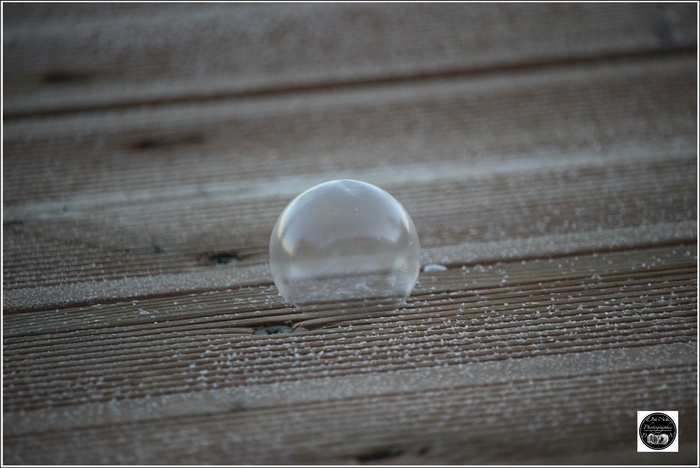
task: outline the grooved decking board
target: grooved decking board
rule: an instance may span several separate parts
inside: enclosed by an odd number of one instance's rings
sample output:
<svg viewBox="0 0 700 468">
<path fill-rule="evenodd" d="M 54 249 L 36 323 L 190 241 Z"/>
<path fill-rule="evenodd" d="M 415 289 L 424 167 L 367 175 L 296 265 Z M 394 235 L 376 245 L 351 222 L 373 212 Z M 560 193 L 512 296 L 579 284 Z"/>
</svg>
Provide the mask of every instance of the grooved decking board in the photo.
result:
<svg viewBox="0 0 700 468">
<path fill-rule="evenodd" d="M 128 299 L 136 300 L 146 297 L 168 297 L 181 294 L 226 289 L 233 287 L 248 287 L 272 284 L 267 262 L 245 268 L 220 268 L 196 270 L 188 273 L 141 276 L 116 280 L 91 281 L 64 285 L 14 289 L 6 289 L 4 299 L 6 313 L 105 303 Z M 664 223 L 651 226 L 581 232 L 479 243 L 471 242 L 431 249 L 424 249 L 422 253 L 423 263 L 440 262 L 451 265 L 464 265 L 490 263 L 500 260 L 518 260 L 528 258 L 550 258 L 560 256 L 649 246 L 672 245 L 685 242 L 695 243 L 697 228 L 696 220 L 683 223 Z"/>
<path fill-rule="evenodd" d="M 3 464 L 697 464 L 697 4 L 15 4 L 3 3 Z M 423 247 L 421 264 L 442 263 L 444 271 L 423 272 L 407 303 L 391 307 L 333 303 L 309 312 L 285 306 L 271 279 L 266 249 L 272 227 L 282 208 L 297 194 L 321 181 L 351 177 L 377 184 L 400 200 L 414 219 Z M 679 453 L 636 453 L 636 411 L 679 410 Z M 255 336 L 258 327 L 287 324 L 292 334 Z"/>
<path fill-rule="evenodd" d="M 420 283 L 405 307 L 374 310 L 332 307 L 327 310 L 303 313 L 284 307 L 272 285 L 49 312 L 26 313 L 5 317 L 5 387 L 4 408 L 11 411 L 190 391 L 219 386 L 234 386 L 413 368 L 614 348 L 691 341 L 697 332 L 695 248 L 680 246 L 611 254 L 561 258 L 545 262 L 537 260 L 453 269 L 443 273 L 422 273 Z M 298 333 L 284 338 L 260 338 L 251 334 L 259 326 L 290 322 Z"/>
<path fill-rule="evenodd" d="M 122 5 L 81 7 L 8 5 L 4 7 L 5 81 L 4 110 L 6 116 L 177 100 L 187 100 L 255 93 L 284 92 L 303 88 L 457 73 L 613 56 L 651 53 L 695 46 L 696 29 L 694 4 L 599 5 L 453 5 L 336 5 L 209 5 L 203 8 L 190 5 L 169 5 L 165 8 Z"/>
<path fill-rule="evenodd" d="M 480 174 L 475 177 L 465 173 L 463 180 L 446 181 L 437 186 L 433 183 L 384 187 L 400 199 L 413 217 L 424 248 L 461 243 L 495 242 L 546 235 L 560 235 L 635 227 L 644 232 L 653 231 L 656 225 L 693 223 L 696 211 L 694 159 L 687 158 L 637 161 L 635 171 L 629 172 L 630 161 L 618 163 L 585 162 L 572 171 L 572 164 L 565 169 L 533 168 L 526 172 Z M 130 207 L 125 213 L 121 207 L 95 211 L 80 211 L 51 219 L 33 220 L 6 226 L 5 257 L 11 261 L 3 276 L 6 290 L 94 281 L 194 272 L 223 268 L 238 276 L 235 271 L 266 262 L 269 236 L 275 220 L 288 200 L 275 196 L 237 203 L 229 200 L 168 204 L 151 203 Z M 210 265 L 210 255 L 217 252 L 235 252 L 243 261 L 225 266 Z M 628 245 L 635 246 L 639 238 L 629 237 Z M 523 223 L 528 218 L 537 221 Z"/>
<path fill-rule="evenodd" d="M 693 351 L 688 345 L 663 345 L 642 349 L 591 352 L 562 357 L 535 358 L 519 366 L 504 362 L 466 365 L 457 369 L 438 369 L 389 373 L 376 378 L 325 379 L 302 385 L 274 385 L 245 388 L 238 392 L 213 391 L 198 401 L 198 414 L 181 414 L 176 403 L 155 399 L 104 405 L 92 425 L 14 435 L 24 452 L 36 454 L 32 459 L 63 463 L 85 460 L 94 463 L 117 463 L 135 460 L 139 463 L 191 462 L 204 459 L 211 463 L 231 463 L 233 452 L 237 463 L 282 463 L 291 458 L 308 463 L 352 463 L 390 458 L 399 463 L 405 459 L 422 463 L 435 458 L 447 463 L 486 463 L 496 461 L 530 459 L 527 454 L 536 460 L 549 455 L 562 459 L 562 448 L 572 456 L 597 449 L 599 421 L 606 420 L 606 455 L 613 452 L 613 461 L 651 461 L 649 454 L 620 454 L 628 442 L 627 425 L 635 420 L 634 405 L 674 403 L 688 419 L 688 431 L 681 434 L 680 444 L 693 449 L 693 416 L 687 396 L 695 392 L 692 360 L 682 358 Z M 504 432 L 513 434 L 507 447 L 495 447 L 487 441 Z M 640 365 L 648 357 L 664 364 L 666 370 L 649 372 Z M 138 410 L 160 413 L 157 419 L 134 420 Z M 673 454 L 665 459 L 686 464 L 690 457 Z M 426 382 L 446 382 L 442 387 L 415 388 Z M 628 395 L 624 401 L 609 398 L 611 393 Z M 388 394 L 383 391 L 386 386 L 405 389 Z M 174 442 L 171 450 L 163 450 L 165 439 Z M 571 367 L 586 371 L 585 378 L 571 371 Z M 69 412 L 60 424 L 71 427 Z M 311 389 L 311 397 L 304 401 L 303 394 Z M 23 461 L 12 452 L 12 461 Z M 550 370 L 543 376 L 542 366 Z M 473 446 L 485 446 L 475 452 Z"/>
<path fill-rule="evenodd" d="M 5 200 L 5 255 L 10 261 L 2 282 L 9 289 L 63 286 L 86 281 L 123 279 L 211 271 L 210 256 L 230 252 L 241 259 L 238 268 L 265 262 L 266 242 L 277 214 L 295 194 L 329 177 L 355 177 L 379 184 L 399 198 L 415 218 L 424 248 L 466 242 L 499 242 L 507 239 L 635 227 L 654 230 L 653 224 L 686 223 L 695 219 L 695 134 L 689 118 L 694 98 L 687 85 L 695 76 L 689 57 L 681 56 L 640 63 L 622 63 L 602 69 L 567 70 L 557 74 L 535 72 L 509 78 L 442 83 L 326 95 L 290 103 L 289 112 L 280 116 L 280 100 L 251 100 L 243 109 L 236 103 L 198 106 L 198 118 L 178 107 L 166 111 L 111 112 L 98 118 L 88 115 L 17 122 L 8 126 L 6 134 L 6 186 L 10 195 Z M 133 149 L 134 131 L 147 132 L 145 124 L 181 129 L 171 134 L 213 134 L 191 143 L 176 139 L 159 149 Z M 273 132 L 286 145 L 275 151 L 247 148 L 235 132 L 249 133 L 235 121 L 255 130 L 286 129 L 289 138 Z M 359 149 L 342 141 L 363 134 Z M 417 116 L 406 121 L 403 110 L 411 108 Z M 22 308 L 10 293 L 9 308 Z M 298 120 L 306 122 L 304 132 L 298 133 Z M 80 300 L 67 294 L 60 303 Z M 43 304 L 50 308 L 52 293 Z M 630 92 L 629 79 L 638 84 Z M 358 120 L 369 121 L 353 129 Z M 537 221 L 523 224 L 523 217 Z"/>
<path fill-rule="evenodd" d="M 578 65 L 553 71 L 535 69 L 519 73 L 503 73 L 468 79 L 450 79 L 391 86 L 382 85 L 270 98 L 241 99 L 72 115 L 64 117 L 11 120 L 5 124 L 5 160 L 6 220 L 21 220 L 22 208 L 51 214 L 77 206 L 128 205 L 150 200 L 157 203 L 249 193 L 253 196 L 284 190 L 288 196 L 304 184 L 288 185 L 293 176 L 314 183 L 333 176 L 383 176 L 378 182 L 409 172 L 430 180 L 447 176 L 455 166 L 466 171 L 516 161 L 523 164 L 543 159 L 565 165 L 570 157 L 589 155 L 600 160 L 651 153 L 663 157 L 674 156 L 680 151 L 695 152 L 696 54 L 680 53 L 648 60 L 624 60 L 605 66 Z"/>
<path fill-rule="evenodd" d="M 535 441 L 529 436 L 514 436 L 513 453 L 492 451 L 474 455 L 442 444 L 458 446 L 485 435 L 484 431 L 459 430 L 470 413 L 491 436 L 521 426 L 545 424 L 534 408 L 543 408 L 562 425 L 564 433 L 548 435 L 547 442 L 569 447 L 572 430 L 595 427 L 597 419 L 611 413 L 633 422 L 636 407 L 656 401 L 674 405 L 690 416 L 695 396 L 694 340 L 697 330 L 695 247 L 680 247 L 507 263 L 421 274 L 419 287 L 404 308 L 374 311 L 332 310 L 304 314 L 280 307 L 270 287 L 227 291 L 53 312 L 35 312 L 6 317 L 5 353 L 5 422 L 19 421 L 6 440 L 16 438 L 33 460 L 104 462 L 183 462 L 202 458 L 222 462 L 227 453 L 235 453 L 239 462 L 278 462 L 286 457 L 323 461 L 348 458 L 390 446 L 395 456 L 438 456 L 440 460 L 483 461 L 518 459 L 517 446 Z M 255 449 L 269 430 L 298 412 L 301 424 L 279 436 L 294 438 L 262 452 Z M 251 334 L 254 327 L 287 320 L 299 325 L 294 334 L 262 338 Z M 151 437 L 191 437 L 195 444 L 188 449 L 163 452 Z M 409 412 L 410 407 L 424 415 L 408 426 L 390 418 Z M 608 425 L 617 445 L 623 446 L 627 435 L 623 423 Z M 399 391 L 402 374 L 431 389 L 418 389 L 407 383 L 408 398 Z M 627 394 L 627 399 L 612 406 L 602 395 Z M 577 437 L 579 449 L 597 441 L 596 435 Z M 693 444 L 693 426 L 688 415 L 684 443 Z M 305 384 L 313 389 L 307 403 L 286 401 L 303 397 Z M 80 405 L 96 416 L 83 426 Z M 195 403 L 192 407 L 175 403 L 192 392 Z M 39 432 L 25 418 L 49 421 Z M 146 411 L 134 418 L 128 408 L 145 404 Z M 86 444 L 87 449 L 77 459 L 72 444 Z M 428 449 L 411 452 L 413 436 Z M 353 427 L 379 435 L 356 438 Z M 338 387 L 342 397 L 329 398 L 329 385 Z M 651 360 L 661 366 L 650 372 L 643 367 Z M 598 360 L 595 373 L 586 368 L 590 359 Z M 349 437 L 350 444 L 336 444 L 335 437 Z M 548 383 L 540 385 L 538 373 L 546 373 Z M 331 440 L 314 434 L 326 431 L 332 433 Z M 360 391 L 355 399 L 342 393 Z M 59 427 L 72 427 L 69 437 Z M 532 376 L 520 367 L 537 369 Z M 369 425 L 361 424 L 356 418 L 368 418 Z M 516 380 L 508 374 L 520 371 Z"/>
<path fill-rule="evenodd" d="M 6 462 L 30 463 L 217 463 L 354 462 L 475 463 L 582 460 L 651 463 L 648 455 L 628 453 L 629 433 L 638 407 L 671 405 L 683 414 L 682 452 L 665 458 L 667 462 L 690 463 L 694 460 L 696 378 L 697 276 L 695 247 L 681 246 L 450 268 L 446 272 L 424 273 L 407 306 L 397 311 L 329 310 L 307 315 L 282 307 L 273 287 L 261 286 L 82 308 L 8 315 L 4 319 L 4 393 Z M 293 335 L 257 338 L 251 334 L 256 327 L 286 321 L 298 326 Z M 594 450 L 600 442 L 595 429 L 606 419 L 606 450 Z M 509 434 L 506 448 L 488 448 L 505 433 Z M 473 444 L 488 447 L 474 453 Z"/>
</svg>

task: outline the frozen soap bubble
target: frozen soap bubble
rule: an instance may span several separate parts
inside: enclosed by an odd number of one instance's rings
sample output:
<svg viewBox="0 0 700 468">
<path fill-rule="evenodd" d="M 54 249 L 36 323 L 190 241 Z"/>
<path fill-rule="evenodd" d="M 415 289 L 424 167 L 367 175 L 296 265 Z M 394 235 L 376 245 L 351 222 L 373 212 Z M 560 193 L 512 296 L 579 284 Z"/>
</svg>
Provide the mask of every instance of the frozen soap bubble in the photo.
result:
<svg viewBox="0 0 700 468">
<path fill-rule="evenodd" d="M 400 203 L 384 190 L 370 184 L 355 180 L 333 180 L 316 186 L 297 196 L 282 212 L 273 229 L 269 246 L 271 272 L 275 283 L 285 302 L 301 307 L 332 301 L 356 301 L 386 303 L 402 303 L 410 294 L 417 279 L 420 267 L 420 244 L 413 221 Z"/>
</svg>

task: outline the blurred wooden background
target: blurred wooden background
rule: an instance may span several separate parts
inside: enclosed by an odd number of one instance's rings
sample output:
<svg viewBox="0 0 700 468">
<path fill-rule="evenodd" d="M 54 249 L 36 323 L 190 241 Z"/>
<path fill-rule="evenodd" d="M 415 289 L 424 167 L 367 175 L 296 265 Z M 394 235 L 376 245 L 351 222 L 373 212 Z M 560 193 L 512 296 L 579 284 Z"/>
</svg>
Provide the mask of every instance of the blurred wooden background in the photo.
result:
<svg viewBox="0 0 700 468">
<path fill-rule="evenodd" d="M 3 403 L 5 464 L 489 463 L 634 464 L 697 464 L 697 71 L 697 5 L 680 4 L 4 4 Z M 309 315 L 284 306 L 271 280 L 266 260 L 269 235 L 280 210 L 297 194 L 321 181 L 349 177 L 377 184 L 398 198 L 414 218 L 424 248 L 423 264 L 442 263 L 448 270 L 423 273 L 405 307 L 373 311 L 333 308 Z M 679 453 L 636 453 L 637 410 L 679 410 Z M 286 324 L 295 329 L 290 335 L 253 335 L 259 327 Z"/>
</svg>

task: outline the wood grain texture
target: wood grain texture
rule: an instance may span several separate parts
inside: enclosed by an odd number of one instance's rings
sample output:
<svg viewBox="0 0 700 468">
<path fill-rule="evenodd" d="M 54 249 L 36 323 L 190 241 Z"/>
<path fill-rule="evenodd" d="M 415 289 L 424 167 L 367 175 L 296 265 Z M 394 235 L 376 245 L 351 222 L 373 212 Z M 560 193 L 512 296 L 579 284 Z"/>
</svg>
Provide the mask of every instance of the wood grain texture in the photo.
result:
<svg viewBox="0 0 700 468">
<path fill-rule="evenodd" d="M 193 406 L 189 398 L 120 401 L 93 411 L 97 418 L 92 425 L 72 427 L 70 414 L 57 414 L 64 428 L 11 436 L 35 460 L 69 463 L 79 460 L 95 463 L 176 463 L 284 463 L 290 461 L 348 463 L 425 463 L 437 459 L 450 463 L 487 463 L 495 461 L 525 461 L 586 459 L 590 451 L 601 453 L 599 428 L 602 420 L 606 422 L 606 445 L 601 454 L 617 462 L 651 463 L 650 454 L 623 453 L 629 442 L 628 425 L 635 425 L 635 407 L 651 404 L 675 404 L 687 418 L 689 431 L 681 434 L 681 443 L 694 450 L 694 417 L 691 401 L 681 395 L 695 393 L 693 363 L 678 359 L 693 352 L 693 345 L 664 345 L 622 351 L 600 351 L 579 354 L 574 358 L 538 357 L 516 365 L 509 361 L 467 365 L 458 369 L 436 369 L 390 372 L 354 379 L 328 378 L 307 383 L 249 387 L 236 392 L 197 393 Z M 644 365 L 649 357 L 664 365 L 664 371 L 649 371 Z M 495 447 L 491 441 L 504 433 L 511 434 L 506 447 Z M 686 464 L 689 458 L 671 453 L 666 461 Z M 195 409 L 195 414 L 182 414 L 182 407 Z M 324 401 L 314 400 L 313 395 L 323 394 Z M 141 420 L 145 412 L 153 417 Z M 613 396 L 624 394 L 624 401 Z"/>
<path fill-rule="evenodd" d="M 244 195 L 246 191 L 279 190 L 287 197 L 305 185 L 333 175 L 381 175 L 390 180 L 395 172 L 413 169 L 425 178 L 446 176 L 455 166 L 464 171 L 477 170 L 487 164 L 499 165 L 510 160 L 526 161 L 547 156 L 552 161 L 588 154 L 601 160 L 651 153 L 661 157 L 675 156 L 680 149 L 695 152 L 695 55 L 682 53 L 643 61 L 620 61 L 605 67 L 574 66 L 563 69 L 502 73 L 467 79 L 446 79 L 408 84 L 291 95 L 282 98 L 226 99 L 215 102 L 72 115 L 67 117 L 9 120 L 5 130 L 6 206 L 51 202 L 55 213 L 70 208 L 75 197 L 91 206 L 116 203 L 131 204 L 153 196 L 159 202 L 218 195 L 223 191 Z M 291 176 L 307 179 L 290 188 Z"/>
<path fill-rule="evenodd" d="M 11 260 L 3 279 L 7 289 L 181 273 L 210 269 L 212 256 L 223 253 L 236 255 L 238 268 L 264 262 L 271 225 L 285 204 L 296 194 L 321 181 L 341 177 L 360 178 L 383 186 L 401 200 L 415 219 L 424 248 L 463 242 L 490 242 L 541 235 L 554 235 L 670 223 L 685 223 L 695 219 L 695 137 L 691 119 L 695 94 L 689 86 L 694 78 L 690 58 L 682 57 L 589 70 L 580 69 L 467 81 L 463 80 L 327 94 L 290 102 L 289 112 L 279 100 L 254 100 L 242 106 L 237 102 L 150 111 L 118 112 L 17 122 L 6 127 L 6 165 L 5 256 Z M 152 141 L 166 138 L 147 126 L 170 127 L 170 135 L 197 134 L 202 140 L 192 143 L 177 142 L 146 150 L 133 148 L 139 133 L 153 134 Z M 285 145 L 272 150 L 263 135 L 273 133 Z M 626 92 L 630 79 L 639 86 Z M 13 301 L 9 308 L 22 308 Z"/>
<path fill-rule="evenodd" d="M 48 4 L 4 4 L 3 251 L 3 463 L 17 464 L 697 464 L 697 6 L 690 4 Z M 440 263 L 445 271 L 422 271 L 409 301 L 399 306 L 330 305 L 304 312 L 284 305 L 268 271 L 267 244 L 276 216 L 295 195 L 321 181 L 351 177 L 377 184 L 396 197 L 413 217 L 423 245 L 421 264 Z M 680 411 L 679 453 L 636 453 L 636 411 L 655 409 Z M 293 333 L 255 336 L 257 328 L 286 324 Z"/>
<path fill-rule="evenodd" d="M 518 66 L 560 60 L 576 60 L 625 54 L 636 54 L 695 46 L 696 29 L 693 4 L 607 5 L 605 9 L 592 5 L 505 5 L 497 9 L 484 5 L 434 5 L 426 4 L 380 5 L 210 5 L 204 8 L 187 5 L 170 5 L 158 8 L 123 5 L 95 6 L 90 8 L 8 5 L 5 11 L 5 116 L 119 105 L 208 98 L 255 93 L 284 92 L 301 88 L 382 80 Z"/>
<path fill-rule="evenodd" d="M 238 401 L 237 395 L 256 395 L 258 386 L 286 394 L 288 384 L 302 393 L 307 382 L 325 381 L 337 386 L 348 379 L 363 390 L 362 375 L 372 383 L 373 375 L 413 373 L 442 371 L 461 376 L 470 386 L 491 388 L 484 396 L 469 397 L 476 407 L 513 404 L 492 393 L 493 370 L 470 380 L 470 369 L 486 363 L 546 362 L 561 357 L 572 364 L 564 365 L 575 377 L 558 391 L 556 380 L 549 380 L 543 399 L 554 393 L 573 415 L 552 406 L 546 409 L 558 418 L 569 418 L 567 428 L 578 418 L 597 418 L 579 413 L 600 397 L 575 383 L 592 381 L 614 394 L 636 392 L 640 400 L 652 392 L 658 400 L 690 410 L 696 390 L 693 351 L 697 329 L 695 248 L 666 248 L 633 252 L 517 262 L 421 274 L 420 285 L 405 308 L 394 310 L 329 310 L 306 314 L 278 307 L 272 287 L 250 288 L 53 312 L 27 313 L 6 318 L 6 327 L 15 332 L 5 336 L 5 407 L 9 421 L 32 417 L 77 426 L 79 437 L 72 443 L 86 444 L 86 439 L 113 440 L 112 432 L 131 434 L 106 451 L 91 442 L 79 459 L 92 463 L 121 461 L 113 455 L 127 449 L 138 463 L 193 461 L 186 453 L 157 454 L 159 445 L 139 438 L 153 431 L 171 433 L 179 418 L 193 419 L 184 430 L 208 431 L 232 416 L 238 423 L 220 436 L 219 443 L 251 444 L 239 418 L 249 416 L 253 425 L 261 423 L 256 409 Z M 127 414 L 117 426 L 93 420 L 86 429 L 77 408 L 88 404 L 92 411 L 113 418 L 132 400 L 154 405 L 170 396 L 204 393 L 209 396 L 186 416 L 179 409 L 175 422 L 161 416 L 135 424 Z M 437 397 L 422 389 L 416 402 L 394 395 L 381 395 L 369 406 L 387 415 L 422 408 L 435 411 L 425 428 L 445 416 L 451 421 L 455 414 L 432 407 L 456 404 L 461 393 L 481 390 L 456 389 L 453 395 L 441 389 Z M 568 366 L 609 349 L 625 366 L 630 349 L 649 349 L 657 370 L 649 374 L 638 369 L 620 379 L 612 356 L 599 368 L 600 375 Z M 359 418 L 352 398 L 341 404 L 311 400 L 307 409 L 327 421 Z M 57 445 L 68 457 L 63 463 L 75 462 L 58 427 L 37 433 L 25 422 L 36 455 L 37 443 L 52 457 Z M 315 435 L 315 423 L 308 416 L 299 416 L 306 426 L 292 428 L 297 452 L 305 446 L 319 456 L 328 440 Z M 294 323 L 296 333 L 273 338 L 252 336 L 255 327 L 288 321 Z M 280 462 L 282 455 L 269 450 L 255 455 L 235 450 L 240 462 Z M 503 419 L 500 424 L 522 424 L 533 416 L 520 401 L 519 423 Z M 632 414 L 639 400 L 627 400 L 612 411 Z M 501 383 L 511 396 L 533 395 L 506 382 Z M 462 444 L 475 435 L 472 431 L 453 433 L 449 436 Z M 477 413 L 473 416 L 490 432 L 502 430 Z M 670 399 L 650 390 L 651 382 L 676 396 Z M 502 460 L 489 451 L 467 461 Z M 450 384 L 438 377 L 429 381 L 438 389 Z M 655 361 L 654 353 L 668 354 L 668 363 Z M 608 409 L 603 404 L 595 410 L 602 418 Z M 531 402 L 530 411 L 538 411 L 542 403 Z M 624 434 L 623 428 L 610 423 L 610 429 Z M 692 428 L 688 426 L 687 443 L 692 443 Z M 410 430 L 399 423 L 392 431 Z M 349 429 L 367 427 L 356 421 Z M 359 447 L 378 441 L 367 438 Z M 641 362 L 647 362 L 640 351 L 635 352 Z M 589 420 L 582 428 L 599 424 Z M 304 411 L 296 402 L 293 411 Z M 389 376 L 383 384 L 391 388 Z M 530 378 L 523 385 L 535 385 Z"/>
</svg>

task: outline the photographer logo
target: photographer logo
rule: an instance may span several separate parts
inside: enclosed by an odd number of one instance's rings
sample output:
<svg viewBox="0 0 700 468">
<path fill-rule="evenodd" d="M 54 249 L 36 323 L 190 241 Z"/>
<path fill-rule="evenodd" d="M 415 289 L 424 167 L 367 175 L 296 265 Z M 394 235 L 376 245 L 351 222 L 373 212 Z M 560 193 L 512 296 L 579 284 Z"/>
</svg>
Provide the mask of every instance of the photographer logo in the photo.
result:
<svg viewBox="0 0 700 468">
<path fill-rule="evenodd" d="M 678 452 L 678 411 L 637 411 L 638 435 L 638 452 Z"/>
</svg>

